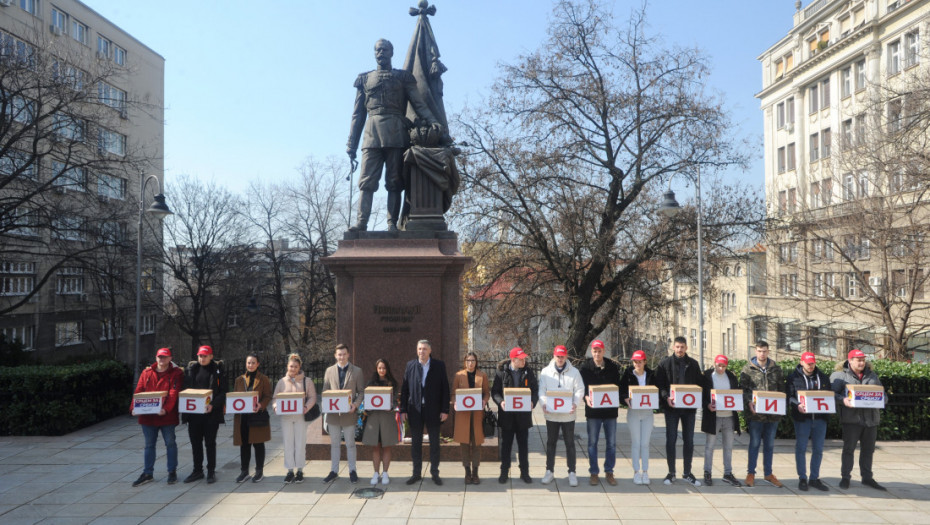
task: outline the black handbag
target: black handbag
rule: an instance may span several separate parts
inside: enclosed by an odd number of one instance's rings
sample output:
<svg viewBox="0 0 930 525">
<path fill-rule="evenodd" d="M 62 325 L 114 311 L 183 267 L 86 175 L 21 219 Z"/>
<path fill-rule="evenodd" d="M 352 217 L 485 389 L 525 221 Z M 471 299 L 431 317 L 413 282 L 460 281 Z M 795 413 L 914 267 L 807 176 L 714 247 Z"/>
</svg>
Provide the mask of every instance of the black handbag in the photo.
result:
<svg viewBox="0 0 930 525">
<path fill-rule="evenodd" d="M 245 413 L 246 421 L 249 427 L 266 427 L 270 425 L 270 413 L 266 410 L 260 410 L 259 412 L 246 414 Z"/>
<path fill-rule="evenodd" d="M 495 435 L 498 424 L 498 420 L 496 415 L 493 411 L 488 408 L 485 408 L 483 423 L 483 428 L 485 437 L 490 437 Z"/>
<path fill-rule="evenodd" d="M 305 422 L 311 422 L 315 420 L 321 416 L 321 411 L 319 403 L 315 403 L 308 411 L 303 414 Z M 305 376 L 304 383 L 305 392 L 307 388 L 306 382 L 306 378 Z"/>
</svg>

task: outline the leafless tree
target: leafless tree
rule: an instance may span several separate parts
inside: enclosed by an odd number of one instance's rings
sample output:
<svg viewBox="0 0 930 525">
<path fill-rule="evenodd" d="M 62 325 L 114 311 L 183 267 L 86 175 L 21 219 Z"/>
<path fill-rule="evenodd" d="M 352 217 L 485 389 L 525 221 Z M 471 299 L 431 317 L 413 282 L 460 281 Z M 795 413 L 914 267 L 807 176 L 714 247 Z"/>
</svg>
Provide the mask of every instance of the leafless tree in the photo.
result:
<svg viewBox="0 0 930 525">
<path fill-rule="evenodd" d="M 516 272 L 520 273 L 519 296 L 532 298 L 536 306 L 528 312 L 561 312 L 568 321 L 566 344 L 574 355 L 582 355 L 590 341 L 614 320 L 631 294 L 641 294 L 652 264 L 659 260 L 673 265 L 689 263 L 692 252 L 694 213 L 682 213 L 670 221 L 657 216 L 658 198 L 673 177 L 686 178 L 700 168 L 709 171 L 744 161 L 728 137 L 730 123 L 720 101 L 704 92 L 702 80 L 708 73 L 708 61 L 698 50 L 665 46 L 659 38 L 647 36 L 644 11 L 634 11 L 625 27 L 615 28 L 613 15 L 593 2 L 577 3 L 562 1 L 555 7 L 545 45 L 505 66 L 482 110 L 471 110 L 458 118 L 456 131 L 471 148 L 462 161 L 463 189 L 457 202 L 458 224 L 467 238 L 484 248 L 476 254 L 489 283 Z M 706 231 L 708 241 L 727 237 L 729 224 L 751 222 L 749 217 L 736 218 L 735 209 L 753 210 L 730 201 L 711 217 L 719 232 Z M 660 290 L 654 286 L 645 291 L 652 297 Z"/>
</svg>

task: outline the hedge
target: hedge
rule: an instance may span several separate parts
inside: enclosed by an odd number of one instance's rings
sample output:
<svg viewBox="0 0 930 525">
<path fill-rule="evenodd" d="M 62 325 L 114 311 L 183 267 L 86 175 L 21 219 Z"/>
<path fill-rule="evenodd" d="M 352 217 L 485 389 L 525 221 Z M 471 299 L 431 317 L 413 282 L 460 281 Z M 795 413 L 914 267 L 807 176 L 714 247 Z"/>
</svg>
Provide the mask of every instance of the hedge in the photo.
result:
<svg viewBox="0 0 930 525">
<path fill-rule="evenodd" d="M 132 372 L 126 365 L 112 360 L 72 365 L 47 365 L 8 367 L 0 367 L 0 431 L 0 435 L 62 435 L 117 415 L 127 413 L 132 393 Z"/>
<path fill-rule="evenodd" d="M 878 375 L 888 395 L 886 407 L 882 412 L 878 432 L 878 440 L 930 440 L 930 365 L 879 360 L 868 363 Z M 790 412 L 780 420 L 776 437 L 795 439 L 793 423 Z M 842 437 L 842 431 L 838 417 L 833 416 L 828 421 L 827 437 L 838 439 Z M 796 359 L 777 362 L 784 372 L 785 378 L 793 372 L 800 361 Z M 834 371 L 837 362 L 818 360 L 817 367 L 828 376 Z M 728 369 L 738 377 L 747 360 L 730 360 Z M 744 412 L 739 414 L 742 428 L 747 429 Z"/>
</svg>

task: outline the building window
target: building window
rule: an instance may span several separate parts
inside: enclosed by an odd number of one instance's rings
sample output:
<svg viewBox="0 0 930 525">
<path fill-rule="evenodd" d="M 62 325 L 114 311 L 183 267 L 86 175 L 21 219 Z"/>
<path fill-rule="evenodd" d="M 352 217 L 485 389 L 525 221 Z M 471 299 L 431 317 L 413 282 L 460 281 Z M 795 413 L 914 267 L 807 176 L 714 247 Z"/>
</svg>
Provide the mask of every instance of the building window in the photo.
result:
<svg viewBox="0 0 930 525">
<path fill-rule="evenodd" d="M 866 85 L 866 62 L 864 58 L 855 63 L 856 83 L 855 88 L 857 92 L 865 89 Z"/>
<path fill-rule="evenodd" d="M 795 143 L 791 143 L 787 145 L 786 154 L 787 170 L 793 170 L 796 168 L 795 153 Z"/>
<path fill-rule="evenodd" d="M 778 196 L 778 214 L 779 216 L 787 214 L 787 192 L 783 190 L 784 191 L 779 191 Z"/>
<path fill-rule="evenodd" d="M 52 31 L 59 35 L 62 34 L 67 34 L 67 15 L 63 12 L 56 8 L 52 8 L 51 13 L 51 19 L 50 24 Z"/>
<path fill-rule="evenodd" d="M 841 71 L 841 97 L 844 98 L 851 96 L 852 92 L 852 71 L 851 67 L 847 67 Z"/>
<path fill-rule="evenodd" d="M 743 267 L 740 265 L 736 265 L 734 273 L 735 273 L 735 275 L 739 277 L 744 275 L 743 272 Z"/>
<path fill-rule="evenodd" d="M 919 63 L 919 34 L 916 30 L 906 34 L 904 39 L 905 45 L 905 67 L 913 67 Z"/>
<path fill-rule="evenodd" d="M 853 272 L 845 273 L 846 298 L 854 298 L 858 297 L 858 279 L 857 275 Z"/>
<path fill-rule="evenodd" d="M 2 334 L 5 340 L 9 342 L 19 342 L 22 346 L 23 350 L 35 350 L 35 325 L 29 325 L 27 326 L 8 327 L 0 329 L 0 334 Z"/>
<path fill-rule="evenodd" d="M 814 239 L 812 242 L 812 258 L 813 262 L 820 262 L 823 258 L 823 241 L 819 239 Z"/>
<path fill-rule="evenodd" d="M 33 238 L 38 236 L 38 227 L 39 219 L 38 210 L 24 206 L 20 206 L 13 209 L 11 213 L 7 217 L 0 220 L 0 226 L 8 235 Z"/>
<path fill-rule="evenodd" d="M 239 315 L 234 313 L 232 314 L 227 315 L 227 327 L 231 328 L 238 327 L 239 325 Z"/>
<path fill-rule="evenodd" d="M 901 62 L 901 41 L 894 41 L 896 42 L 889 43 L 887 47 L 887 71 L 888 75 L 894 75 L 900 72 L 902 63 Z"/>
<path fill-rule="evenodd" d="M 860 173 L 858 178 L 857 185 L 857 198 L 865 198 L 869 196 L 869 179 L 868 174 L 864 173 Z"/>
<path fill-rule="evenodd" d="M 827 328 L 812 328 L 811 333 L 813 352 L 819 355 L 835 358 L 837 354 L 836 339 L 836 334 L 835 330 Z"/>
<path fill-rule="evenodd" d="M 71 34 L 72 38 L 82 44 L 87 45 L 87 37 L 88 29 L 86 25 L 76 20 L 72 19 L 71 24 Z"/>
<path fill-rule="evenodd" d="M 85 139 L 85 122 L 81 119 L 59 113 L 55 113 L 53 120 L 53 129 L 56 135 L 62 139 L 78 142 L 83 142 Z"/>
<path fill-rule="evenodd" d="M 831 104 L 830 89 L 830 81 L 829 77 L 821 81 L 820 89 L 821 101 L 820 108 L 825 109 L 829 108 Z"/>
<path fill-rule="evenodd" d="M 812 294 L 816 297 L 823 297 L 823 273 L 814 273 L 812 281 Z"/>
<path fill-rule="evenodd" d="M 157 320 L 156 314 L 149 314 L 141 317 L 142 326 L 141 324 L 140 334 L 154 334 Z"/>
<path fill-rule="evenodd" d="M 35 262 L 20 262 L 4 261 L 0 263 L 0 296 L 22 296 L 27 295 L 33 291 L 35 284 Z"/>
<path fill-rule="evenodd" d="M 870 250 L 871 246 L 870 239 L 864 237 L 860 237 L 859 247 L 859 251 L 858 255 L 860 260 L 866 260 L 870 259 Z"/>
<path fill-rule="evenodd" d="M 147 267 L 142 269 L 142 290 L 146 292 L 151 292 L 155 290 L 155 286 L 156 282 L 155 277 L 155 267 Z"/>
<path fill-rule="evenodd" d="M 100 340 L 112 340 L 120 338 L 123 336 L 123 323 L 122 319 L 119 318 L 115 319 L 101 319 L 100 332 L 101 330 Z"/>
<path fill-rule="evenodd" d="M 856 194 L 855 183 L 855 179 L 852 173 L 848 173 L 843 176 L 843 200 L 848 202 L 854 200 Z"/>
<path fill-rule="evenodd" d="M 98 58 L 109 59 L 111 54 L 112 42 L 106 38 L 98 34 L 97 43 L 97 54 Z"/>
<path fill-rule="evenodd" d="M 855 135 L 856 145 L 861 145 L 865 144 L 866 137 L 865 114 L 855 116 L 854 121 Z"/>
<path fill-rule="evenodd" d="M 853 125 L 852 119 L 848 119 L 843 121 L 841 125 L 843 145 L 843 149 L 850 148 L 854 144 Z"/>
<path fill-rule="evenodd" d="M 115 63 L 121 66 L 125 66 L 126 56 L 126 50 L 117 45 L 113 45 L 113 59 Z"/>
<path fill-rule="evenodd" d="M 819 86 L 815 84 L 815 85 L 809 87 L 808 95 L 809 103 L 809 113 L 813 114 L 817 112 L 819 108 L 819 103 L 820 101 L 818 93 L 818 88 Z"/>
<path fill-rule="evenodd" d="M 821 158 L 827 158 L 831 156 L 832 133 L 830 128 L 827 128 L 821 131 Z"/>
<path fill-rule="evenodd" d="M 813 209 L 819 208 L 821 206 L 820 191 L 820 185 L 819 181 L 811 183 L 810 188 L 810 207 Z"/>
<path fill-rule="evenodd" d="M 832 178 L 828 178 L 821 181 L 821 200 L 824 206 L 828 206 L 832 204 Z"/>
<path fill-rule="evenodd" d="M 903 129 L 904 121 L 903 103 L 901 97 L 888 103 L 888 131 L 891 133 L 895 133 L 900 131 Z"/>
<path fill-rule="evenodd" d="M 786 147 L 780 147 L 777 151 L 777 169 L 779 174 L 786 171 Z"/>
<path fill-rule="evenodd" d="M 66 190 L 82 192 L 85 191 L 86 181 L 85 170 L 81 167 L 70 166 L 58 161 L 53 161 L 52 166 L 51 181 L 52 185 Z"/>
<path fill-rule="evenodd" d="M 98 82 L 98 98 L 103 104 L 116 109 L 121 110 L 125 109 L 126 97 L 126 92 L 104 82 Z"/>
<path fill-rule="evenodd" d="M 38 4 L 39 0 L 19 0 L 19 4 L 22 9 L 31 14 L 38 17 Z"/>
<path fill-rule="evenodd" d="M 123 135 L 103 128 L 99 128 L 98 141 L 98 149 L 100 153 L 107 153 L 119 156 L 124 156 L 126 148 L 126 137 Z"/>
<path fill-rule="evenodd" d="M 52 223 L 53 233 L 55 237 L 61 240 L 80 241 L 84 240 L 83 228 L 84 230 L 84 220 L 80 217 L 72 215 L 59 215 L 54 218 Z"/>
<path fill-rule="evenodd" d="M 75 267 L 64 267 L 58 270 L 57 275 L 56 294 L 61 295 L 79 295 L 84 293 L 84 285 L 83 268 Z"/>
<path fill-rule="evenodd" d="M 789 214 L 794 214 L 797 210 L 797 193 L 795 188 L 790 188 L 788 191 L 788 197 L 787 210 Z"/>
<path fill-rule="evenodd" d="M 835 296 L 837 293 L 835 286 L 835 273 L 823 273 L 823 285 L 826 296 L 831 297 Z"/>
<path fill-rule="evenodd" d="M 785 127 L 785 106 L 784 102 L 776 104 L 776 112 L 777 128 L 781 129 Z"/>
<path fill-rule="evenodd" d="M 780 278 L 780 292 L 782 296 L 790 297 L 797 296 L 798 292 L 797 279 L 797 274 L 783 274 L 779 276 Z"/>
<path fill-rule="evenodd" d="M 820 137 L 819 133 L 815 133 L 810 136 L 809 144 L 810 160 L 812 162 L 819 160 L 820 150 Z"/>
<path fill-rule="evenodd" d="M 126 224 L 119 221 L 110 220 L 100 222 L 100 226 L 98 234 L 98 243 L 102 245 L 119 245 L 125 241 L 127 237 L 127 229 Z"/>
<path fill-rule="evenodd" d="M 72 321 L 68 322 L 64 322 L 56 323 L 55 328 L 56 339 L 55 346 L 66 346 L 80 344 L 83 342 L 83 323 L 79 321 Z"/>
<path fill-rule="evenodd" d="M 801 331 L 799 325 L 793 323 L 789 324 L 778 323 L 777 327 L 776 348 L 796 352 L 800 352 L 801 348 Z"/>
<path fill-rule="evenodd" d="M 794 105 L 795 100 L 794 97 L 789 97 L 786 101 L 785 112 L 786 110 L 786 124 L 794 124 L 795 120 L 795 108 L 794 110 L 795 104 Z"/>
<path fill-rule="evenodd" d="M 23 151 L 17 150 L 10 150 L 6 155 L 0 158 L 0 175 L 11 176 L 21 176 L 28 179 L 36 180 L 36 171 L 35 167 L 36 161 L 30 161 L 30 155 Z"/>
<path fill-rule="evenodd" d="M 103 197 L 107 197 L 112 199 L 121 200 L 126 197 L 127 187 L 127 180 L 122 178 L 104 174 L 99 174 L 97 183 L 98 195 Z"/>
<path fill-rule="evenodd" d="M 18 95 L 13 95 L 5 99 L 6 104 L 3 104 L 5 110 L 3 116 L 5 121 L 14 121 L 23 124 L 30 124 L 35 120 L 36 112 L 36 102 Z"/>
</svg>

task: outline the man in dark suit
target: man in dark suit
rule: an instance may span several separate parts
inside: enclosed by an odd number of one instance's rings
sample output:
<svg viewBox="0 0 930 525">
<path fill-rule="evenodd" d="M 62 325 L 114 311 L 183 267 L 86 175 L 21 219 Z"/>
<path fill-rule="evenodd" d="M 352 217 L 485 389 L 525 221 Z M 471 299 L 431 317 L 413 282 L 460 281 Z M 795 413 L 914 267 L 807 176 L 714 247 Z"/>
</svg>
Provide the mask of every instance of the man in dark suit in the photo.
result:
<svg viewBox="0 0 930 525">
<path fill-rule="evenodd" d="M 423 430 L 425 425 L 429 436 L 430 450 L 431 477 L 436 485 L 443 485 L 439 473 L 440 451 L 440 426 L 448 417 L 450 409 L 450 391 L 444 363 L 437 359 L 431 359 L 431 346 L 428 340 L 419 340 L 417 346 L 418 358 L 407 362 L 401 392 L 400 409 L 401 417 L 408 420 L 412 442 L 411 453 L 413 464 L 413 475 L 407 480 L 406 485 L 412 485 L 422 480 L 422 448 Z"/>
</svg>

